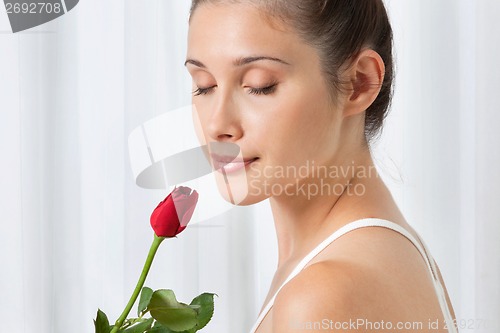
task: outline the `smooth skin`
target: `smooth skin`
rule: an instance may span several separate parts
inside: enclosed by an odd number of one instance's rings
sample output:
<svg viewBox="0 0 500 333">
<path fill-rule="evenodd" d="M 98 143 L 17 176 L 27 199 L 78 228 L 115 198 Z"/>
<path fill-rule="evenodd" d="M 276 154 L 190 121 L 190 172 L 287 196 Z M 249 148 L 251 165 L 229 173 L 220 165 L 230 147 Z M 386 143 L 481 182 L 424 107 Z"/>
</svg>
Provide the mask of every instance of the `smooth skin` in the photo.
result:
<svg viewBox="0 0 500 333">
<path fill-rule="evenodd" d="M 400 224 L 415 236 L 415 232 L 406 222 L 389 191 L 377 173 L 364 137 L 364 112 L 377 97 L 384 74 L 384 63 L 377 53 L 369 49 L 363 50 L 343 73 L 347 83 L 345 92 L 332 99 L 329 86 L 324 78 L 317 50 L 303 41 L 291 28 L 274 21 L 257 8 L 247 4 L 222 4 L 202 4 L 195 10 L 190 22 L 186 66 L 193 79 L 193 99 L 206 142 L 227 142 L 239 145 L 245 159 L 259 157 L 244 171 L 249 192 L 242 205 L 249 205 L 269 198 L 278 240 L 278 266 L 265 305 L 300 260 L 318 244 L 336 230 L 349 222 L 366 217 L 377 217 Z M 324 328 L 312 329 L 304 325 L 309 322 L 328 320 L 335 322 L 363 319 L 373 322 L 422 322 L 424 327 L 399 331 L 404 332 L 425 332 L 429 321 L 439 320 L 441 328 L 444 321 L 425 261 L 413 245 L 402 235 L 384 228 L 369 227 L 356 230 L 341 237 L 314 258 L 308 266 L 279 292 L 274 305 L 256 332 L 260 333 L 325 332 Z M 307 160 L 317 166 L 335 166 L 337 170 L 350 171 L 336 177 L 317 177 L 312 175 L 300 178 L 268 172 L 287 166 L 296 168 L 305 165 Z M 293 190 L 301 186 L 319 186 L 326 183 L 332 189 L 344 189 L 336 192 L 308 194 Z M 380 329 L 347 329 L 337 332 L 385 332 Z M 266 191 L 271 187 L 283 189 L 281 193 Z M 448 332 L 442 328 L 431 332 Z"/>
</svg>

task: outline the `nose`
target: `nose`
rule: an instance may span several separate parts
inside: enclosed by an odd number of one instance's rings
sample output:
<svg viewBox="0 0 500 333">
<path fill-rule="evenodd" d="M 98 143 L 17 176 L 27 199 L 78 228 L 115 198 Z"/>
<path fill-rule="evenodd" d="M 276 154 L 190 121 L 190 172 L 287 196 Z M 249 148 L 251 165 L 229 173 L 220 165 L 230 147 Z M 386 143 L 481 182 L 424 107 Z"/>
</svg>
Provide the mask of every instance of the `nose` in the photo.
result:
<svg viewBox="0 0 500 333">
<path fill-rule="evenodd" d="M 237 141 L 243 134 L 243 132 L 241 124 L 240 113 L 236 104 L 230 94 L 225 94 L 221 93 L 218 98 L 214 98 L 211 111 L 209 109 L 209 115 L 206 129 L 207 133 L 211 140 L 225 142 L 225 141 L 232 142 Z"/>
</svg>

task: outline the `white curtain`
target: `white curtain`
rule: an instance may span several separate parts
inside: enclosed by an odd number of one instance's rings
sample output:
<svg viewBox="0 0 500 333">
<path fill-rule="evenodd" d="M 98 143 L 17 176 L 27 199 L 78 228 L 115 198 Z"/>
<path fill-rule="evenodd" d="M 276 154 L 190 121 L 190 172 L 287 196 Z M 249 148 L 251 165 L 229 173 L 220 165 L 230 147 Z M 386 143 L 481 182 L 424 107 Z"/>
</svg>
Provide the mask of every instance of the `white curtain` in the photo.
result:
<svg viewBox="0 0 500 333">
<path fill-rule="evenodd" d="M 397 62 L 397 73 L 395 99 L 383 138 L 377 149 L 382 163 L 389 172 L 388 181 L 408 220 L 424 237 L 441 269 L 456 312 L 459 328 L 466 332 L 492 332 L 500 330 L 500 294 L 500 213 L 495 202 L 500 196 L 500 151 L 497 146 L 500 142 L 500 134 L 496 127 L 500 120 L 497 98 L 500 87 L 500 69 L 496 64 L 500 55 L 500 47 L 497 41 L 500 34 L 500 23 L 497 18 L 500 11 L 500 2 L 492 0 L 466 0 L 414 1 L 389 0 L 388 4 L 395 31 Z"/>
<path fill-rule="evenodd" d="M 190 103 L 190 78 L 182 65 L 185 58 L 189 1 L 82 0 L 71 12 L 42 26 L 16 34 L 10 33 L 6 14 L 0 9 L 0 155 L 0 250 L 0 311 L 3 315 L 2 331 L 39 333 L 92 332 L 92 320 L 99 306 L 115 321 L 134 287 L 150 243 L 149 214 L 166 192 L 136 187 L 128 160 L 127 134 L 147 120 Z M 499 152 L 500 134 L 496 127 L 500 120 L 496 98 L 500 89 L 500 47 L 496 41 L 500 33 L 500 3 L 494 0 L 390 0 L 386 0 L 395 32 L 397 60 L 396 96 L 381 139 L 374 148 L 374 159 L 406 217 L 426 241 L 439 264 L 459 320 L 468 327 L 463 332 L 492 332 L 500 328 L 498 317 L 500 310 L 500 215 L 495 200 L 500 198 Z M 275 234 L 268 201 L 249 207 L 238 207 L 187 230 L 177 238 L 163 243 L 146 284 L 154 288 L 172 288 L 181 301 L 188 302 L 202 291 L 217 292 L 215 315 L 204 332 L 244 332 L 250 329 L 266 295 L 277 260 Z"/>
</svg>

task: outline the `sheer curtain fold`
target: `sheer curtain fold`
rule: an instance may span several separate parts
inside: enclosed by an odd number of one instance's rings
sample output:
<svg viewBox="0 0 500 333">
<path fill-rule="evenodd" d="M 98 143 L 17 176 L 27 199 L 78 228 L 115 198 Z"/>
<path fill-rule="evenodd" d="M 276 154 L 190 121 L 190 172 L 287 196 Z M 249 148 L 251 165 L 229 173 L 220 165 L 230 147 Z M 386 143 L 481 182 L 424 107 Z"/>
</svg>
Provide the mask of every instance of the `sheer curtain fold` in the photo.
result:
<svg viewBox="0 0 500 333">
<path fill-rule="evenodd" d="M 114 320 L 119 314 L 135 284 L 150 243 L 149 213 L 167 192 L 139 189 L 134 183 L 128 160 L 127 137 L 131 130 L 157 115 L 190 104 L 191 81 L 184 67 L 189 1 L 107 1 L 85 0 L 65 16 L 25 33 L 0 33 L 0 103 L 1 107 L 0 142 L 2 161 L 0 168 L 0 239 L 2 272 L 0 276 L 0 310 L 8 320 L 2 325 L 4 331 L 54 333 L 92 331 L 92 319 L 99 306 Z M 498 168 L 500 133 L 495 126 L 500 120 L 496 98 L 500 85 L 500 71 L 496 65 L 500 50 L 492 38 L 500 33 L 500 4 L 493 0 L 478 1 L 460 0 L 433 1 L 386 0 L 393 24 L 397 57 L 396 96 L 381 139 L 373 148 L 375 160 L 405 216 L 425 240 L 441 269 L 459 320 L 466 320 L 471 332 L 491 332 L 500 327 L 497 316 L 500 311 L 500 241 L 500 219 L 495 200 L 500 197 Z M 277 261 L 276 239 L 268 200 L 252 207 L 239 207 L 187 230 L 178 238 L 163 244 L 147 284 L 154 288 L 172 288 L 183 302 L 205 291 L 217 293 L 215 315 L 206 332 L 244 332 L 250 329 L 265 298 Z M 5 18 L 0 16 L 0 30 L 7 30 Z"/>
<path fill-rule="evenodd" d="M 476 112 L 475 130 L 476 152 L 475 161 L 476 175 L 475 197 L 476 211 L 475 249 L 476 268 L 477 273 L 475 281 L 476 299 L 476 309 L 478 318 L 487 320 L 488 327 L 481 327 L 480 332 L 490 332 L 494 330 L 500 330 L 500 320 L 497 316 L 500 312 L 500 244 L 500 215 L 497 201 L 500 196 L 500 176 L 498 172 L 500 168 L 500 151 L 498 147 L 500 140 L 500 132 L 497 127 L 500 122 L 500 116 L 497 96 L 500 89 L 500 69 L 496 64 L 500 55 L 500 46 L 496 41 L 496 36 L 500 36 L 500 23 L 495 19 L 500 13 L 500 3 L 492 0 L 478 2 L 475 14 L 477 34 L 476 47 L 476 74 L 475 78 L 476 86 L 475 92 L 476 98 L 475 108 Z"/>
</svg>

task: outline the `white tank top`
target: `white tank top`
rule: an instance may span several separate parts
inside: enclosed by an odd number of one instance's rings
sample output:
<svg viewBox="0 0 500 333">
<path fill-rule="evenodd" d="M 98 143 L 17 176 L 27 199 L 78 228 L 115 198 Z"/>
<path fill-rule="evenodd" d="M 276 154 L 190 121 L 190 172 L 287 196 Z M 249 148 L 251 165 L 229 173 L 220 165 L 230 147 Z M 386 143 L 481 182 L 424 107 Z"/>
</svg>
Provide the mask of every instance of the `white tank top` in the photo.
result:
<svg viewBox="0 0 500 333">
<path fill-rule="evenodd" d="M 459 333 L 454 324 L 450 310 L 447 303 L 443 287 L 438 276 L 435 261 L 432 257 L 428 248 L 424 242 L 419 237 L 420 243 L 405 229 L 399 225 L 390 221 L 377 218 L 364 218 L 349 223 L 338 229 L 303 258 L 279 288 L 262 311 L 249 333 L 254 333 L 257 329 L 273 305 L 276 296 L 283 286 L 293 278 L 317 255 L 336 239 L 345 234 L 351 231 L 359 228 L 377 226 L 391 229 L 401 234 L 411 241 L 423 257 L 426 263 L 432 278 L 434 286 L 444 318 L 446 321 L 449 333 Z"/>
</svg>

